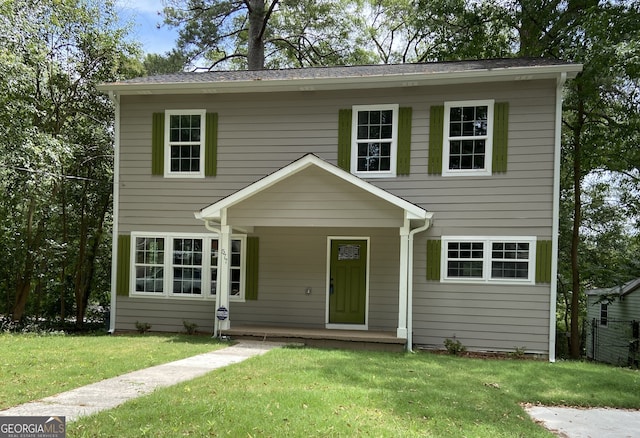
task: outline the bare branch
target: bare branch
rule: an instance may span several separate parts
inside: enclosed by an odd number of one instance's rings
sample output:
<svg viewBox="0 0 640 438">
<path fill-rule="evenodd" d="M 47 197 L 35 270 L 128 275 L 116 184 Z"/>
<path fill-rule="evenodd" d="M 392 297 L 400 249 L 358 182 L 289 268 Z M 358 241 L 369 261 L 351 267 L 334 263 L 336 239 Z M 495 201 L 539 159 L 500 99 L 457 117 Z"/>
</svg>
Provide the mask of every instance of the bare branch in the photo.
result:
<svg viewBox="0 0 640 438">
<path fill-rule="evenodd" d="M 230 55 L 226 55 L 220 59 L 217 60 L 207 68 L 197 68 L 194 70 L 203 70 L 210 71 L 214 69 L 219 64 L 234 58 L 247 58 L 247 54 L 235 53 Z"/>
<path fill-rule="evenodd" d="M 263 24 L 258 37 L 261 41 L 263 39 L 265 31 L 266 31 L 267 24 L 276 6 L 279 2 L 279 0 L 273 0 L 263 20 Z"/>
</svg>

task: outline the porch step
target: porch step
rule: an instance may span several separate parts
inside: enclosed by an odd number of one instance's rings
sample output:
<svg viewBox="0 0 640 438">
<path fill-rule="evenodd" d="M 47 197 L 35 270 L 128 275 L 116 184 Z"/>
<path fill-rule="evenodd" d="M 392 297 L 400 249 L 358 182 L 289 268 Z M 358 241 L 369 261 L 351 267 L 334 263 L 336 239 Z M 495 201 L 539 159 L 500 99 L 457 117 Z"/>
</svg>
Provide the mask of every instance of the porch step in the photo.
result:
<svg viewBox="0 0 640 438">
<path fill-rule="evenodd" d="M 375 331 L 345 330 L 312 329 L 308 328 L 286 327 L 249 326 L 236 326 L 228 330 L 221 331 L 222 335 L 237 340 L 254 340 L 280 342 L 297 345 L 303 345 L 312 347 L 385 351 L 404 351 L 406 340 L 396 337 L 395 333 Z"/>
</svg>

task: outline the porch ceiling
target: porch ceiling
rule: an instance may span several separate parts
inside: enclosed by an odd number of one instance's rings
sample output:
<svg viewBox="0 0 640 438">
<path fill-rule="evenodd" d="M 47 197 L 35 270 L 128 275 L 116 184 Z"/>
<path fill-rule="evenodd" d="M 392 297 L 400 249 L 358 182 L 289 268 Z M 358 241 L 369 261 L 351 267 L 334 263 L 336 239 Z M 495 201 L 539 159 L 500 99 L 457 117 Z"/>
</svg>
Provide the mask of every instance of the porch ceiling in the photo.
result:
<svg viewBox="0 0 640 438">
<path fill-rule="evenodd" d="M 430 218 L 431 214 L 420 207 L 381 189 L 313 155 L 306 155 L 300 159 L 233 194 L 195 213 L 196 218 L 207 221 L 220 222 L 225 220 L 227 224 L 237 227 L 267 226 L 332 227 L 401 227 L 405 225 L 405 220 Z"/>
</svg>

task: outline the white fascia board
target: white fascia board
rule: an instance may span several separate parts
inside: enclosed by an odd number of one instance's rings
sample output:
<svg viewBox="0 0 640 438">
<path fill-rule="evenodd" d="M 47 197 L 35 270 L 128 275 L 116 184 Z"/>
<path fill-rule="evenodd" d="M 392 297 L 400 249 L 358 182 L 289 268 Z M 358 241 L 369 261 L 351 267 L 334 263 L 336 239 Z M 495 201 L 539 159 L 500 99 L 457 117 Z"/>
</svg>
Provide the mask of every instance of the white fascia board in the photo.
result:
<svg viewBox="0 0 640 438">
<path fill-rule="evenodd" d="M 247 199 L 281 181 L 311 166 L 316 166 L 357 187 L 404 210 L 406 219 L 426 219 L 432 217 L 432 213 L 428 212 L 420 207 L 375 186 L 331 164 L 312 154 L 308 154 L 286 166 L 225 198 L 201 210 L 194 213 L 195 219 L 206 220 L 219 220 L 223 210 Z"/>
<path fill-rule="evenodd" d="M 480 83 L 502 81 L 519 81 L 557 78 L 561 73 L 566 73 L 568 78 L 574 78 L 582 69 L 582 64 L 568 64 L 564 65 L 520 67 L 441 72 L 433 73 L 408 73 L 365 76 L 287 79 L 235 80 L 212 82 L 123 83 L 110 83 L 98 85 L 100 91 L 114 91 L 121 95 L 180 94 L 214 94 L 264 92 L 313 91 L 407 87 L 469 83 Z"/>
</svg>

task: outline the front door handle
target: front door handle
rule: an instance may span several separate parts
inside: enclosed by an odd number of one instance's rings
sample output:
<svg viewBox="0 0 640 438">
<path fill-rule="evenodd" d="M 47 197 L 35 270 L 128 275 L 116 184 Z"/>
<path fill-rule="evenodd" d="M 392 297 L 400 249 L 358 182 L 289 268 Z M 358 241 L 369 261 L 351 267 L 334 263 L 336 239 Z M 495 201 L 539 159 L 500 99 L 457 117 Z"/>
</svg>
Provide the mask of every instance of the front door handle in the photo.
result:
<svg viewBox="0 0 640 438">
<path fill-rule="evenodd" d="M 334 292 L 333 278 L 330 279 L 330 283 L 329 292 L 331 296 Z"/>
</svg>

